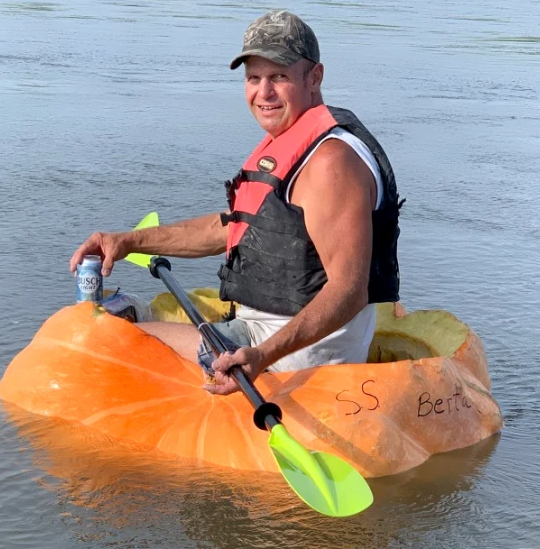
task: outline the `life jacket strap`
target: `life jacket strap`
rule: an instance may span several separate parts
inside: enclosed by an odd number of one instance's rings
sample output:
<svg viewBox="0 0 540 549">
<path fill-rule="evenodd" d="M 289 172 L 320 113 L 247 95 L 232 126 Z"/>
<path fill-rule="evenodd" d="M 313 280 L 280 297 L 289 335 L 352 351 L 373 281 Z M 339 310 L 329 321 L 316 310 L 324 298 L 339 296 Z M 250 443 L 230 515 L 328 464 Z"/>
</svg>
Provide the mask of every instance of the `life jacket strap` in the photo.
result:
<svg viewBox="0 0 540 549">
<path fill-rule="evenodd" d="M 238 174 L 243 181 L 256 182 L 261 182 L 267 184 L 271 186 L 277 190 L 280 188 L 282 181 L 280 178 L 269 173 L 261 171 L 257 171 L 245 170 L 242 169 L 240 173 Z"/>
</svg>

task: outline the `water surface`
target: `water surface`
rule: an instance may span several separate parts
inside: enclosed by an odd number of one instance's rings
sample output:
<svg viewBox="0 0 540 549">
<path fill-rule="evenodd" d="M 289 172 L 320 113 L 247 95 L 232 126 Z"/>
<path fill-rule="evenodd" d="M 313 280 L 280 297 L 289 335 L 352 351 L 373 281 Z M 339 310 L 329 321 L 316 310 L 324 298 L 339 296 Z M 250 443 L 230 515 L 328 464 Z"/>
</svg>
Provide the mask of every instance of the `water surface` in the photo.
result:
<svg viewBox="0 0 540 549">
<path fill-rule="evenodd" d="M 511 3 L 495 0 L 403 3 L 396 1 L 302 1 L 281 3 L 307 20 L 319 36 L 325 69 L 325 101 L 354 110 L 382 142 L 393 163 L 401 195 L 408 199 L 401 219 L 400 255 L 403 302 L 408 309 L 439 308 L 450 310 L 476 330 L 485 343 L 495 393 L 506 419 L 503 433 L 466 450 L 438 456 L 406 474 L 371 481 L 376 505 L 357 517 L 337 522 L 314 514 L 292 496 L 279 479 L 195 469 L 165 457 L 123 447 L 65 423 L 19 415 L 16 422 L 8 420 L 9 409 L 0 407 L 0 546 L 4 548 L 140 547 L 211 548 L 297 547 L 304 548 L 500 547 L 522 549 L 540 547 L 537 534 L 540 436 L 538 431 L 540 331 L 538 320 L 540 248 L 540 3 L 536 0 Z M 0 2 L 0 240 L 0 372 L 27 343 L 44 320 L 75 297 L 74 282 L 66 267 L 74 248 L 94 230 L 122 230 L 135 225 L 149 211 L 158 210 L 163 222 L 224 208 L 222 181 L 234 174 L 262 135 L 244 105 L 241 73 L 228 71 L 228 62 L 238 53 L 245 26 L 272 6 L 255 2 L 78 2 Z M 108 283 L 149 298 L 163 290 L 158 281 L 129 265 L 119 263 Z M 215 285 L 219 258 L 172 262 L 183 286 Z"/>
</svg>

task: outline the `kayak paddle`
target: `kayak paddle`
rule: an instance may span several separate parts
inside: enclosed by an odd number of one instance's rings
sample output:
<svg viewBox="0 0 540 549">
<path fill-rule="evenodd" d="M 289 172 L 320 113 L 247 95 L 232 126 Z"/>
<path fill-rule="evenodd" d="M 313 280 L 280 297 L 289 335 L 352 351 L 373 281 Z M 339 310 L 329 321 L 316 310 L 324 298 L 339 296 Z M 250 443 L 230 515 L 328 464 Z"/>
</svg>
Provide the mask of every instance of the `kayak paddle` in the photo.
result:
<svg viewBox="0 0 540 549">
<path fill-rule="evenodd" d="M 253 383 L 245 374 L 239 365 L 230 370 L 231 375 L 235 378 L 241 390 L 255 408 L 254 423 L 260 429 L 270 431 L 269 446 L 275 458 L 278 468 L 294 492 L 307 504 L 319 513 L 333 517 L 344 517 L 356 514 L 364 510 L 373 503 L 373 495 L 369 486 L 363 477 L 347 461 L 328 453 L 308 450 L 292 437 L 281 422 L 282 412 L 277 404 L 265 401 Z M 189 318 L 212 349 L 216 356 L 231 349 L 222 342 L 218 333 L 201 315 L 171 274 L 171 266 L 169 260 L 161 258 L 151 258 L 150 269 L 153 276 L 161 279 L 174 296 Z"/>
<path fill-rule="evenodd" d="M 133 230 L 137 230 L 142 229 L 159 226 L 159 217 L 157 212 L 151 212 L 145 216 Z M 145 267 L 149 267 L 152 256 L 150 255 L 139 253 L 131 253 L 124 259 L 144 268 Z"/>
</svg>

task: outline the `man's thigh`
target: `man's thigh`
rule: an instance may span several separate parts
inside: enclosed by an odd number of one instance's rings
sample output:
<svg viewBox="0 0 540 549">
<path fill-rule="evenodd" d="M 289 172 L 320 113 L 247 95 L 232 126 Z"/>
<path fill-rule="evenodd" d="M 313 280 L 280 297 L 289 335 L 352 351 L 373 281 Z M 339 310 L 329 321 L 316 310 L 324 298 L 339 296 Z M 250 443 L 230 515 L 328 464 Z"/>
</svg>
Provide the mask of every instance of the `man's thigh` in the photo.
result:
<svg viewBox="0 0 540 549">
<path fill-rule="evenodd" d="M 181 356 L 193 362 L 197 363 L 197 350 L 201 340 L 200 335 L 196 328 L 190 324 L 167 322 L 149 322 L 145 323 L 138 323 L 137 326 L 149 334 L 161 340 Z"/>
</svg>

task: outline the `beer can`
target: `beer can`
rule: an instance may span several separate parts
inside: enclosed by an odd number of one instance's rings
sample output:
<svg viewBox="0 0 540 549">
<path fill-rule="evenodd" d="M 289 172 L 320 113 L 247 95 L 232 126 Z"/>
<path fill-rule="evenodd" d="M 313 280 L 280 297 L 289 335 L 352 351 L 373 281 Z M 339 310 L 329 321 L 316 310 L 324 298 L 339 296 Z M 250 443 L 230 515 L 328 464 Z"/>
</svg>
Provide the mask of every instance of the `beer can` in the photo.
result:
<svg viewBox="0 0 540 549">
<path fill-rule="evenodd" d="M 101 273 L 102 263 L 100 256 L 94 255 L 88 255 L 83 258 L 82 263 L 77 266 L 77 303 L 88 301 L 99 303 L 103 300 L 103 278 Z"/>
</svg>

